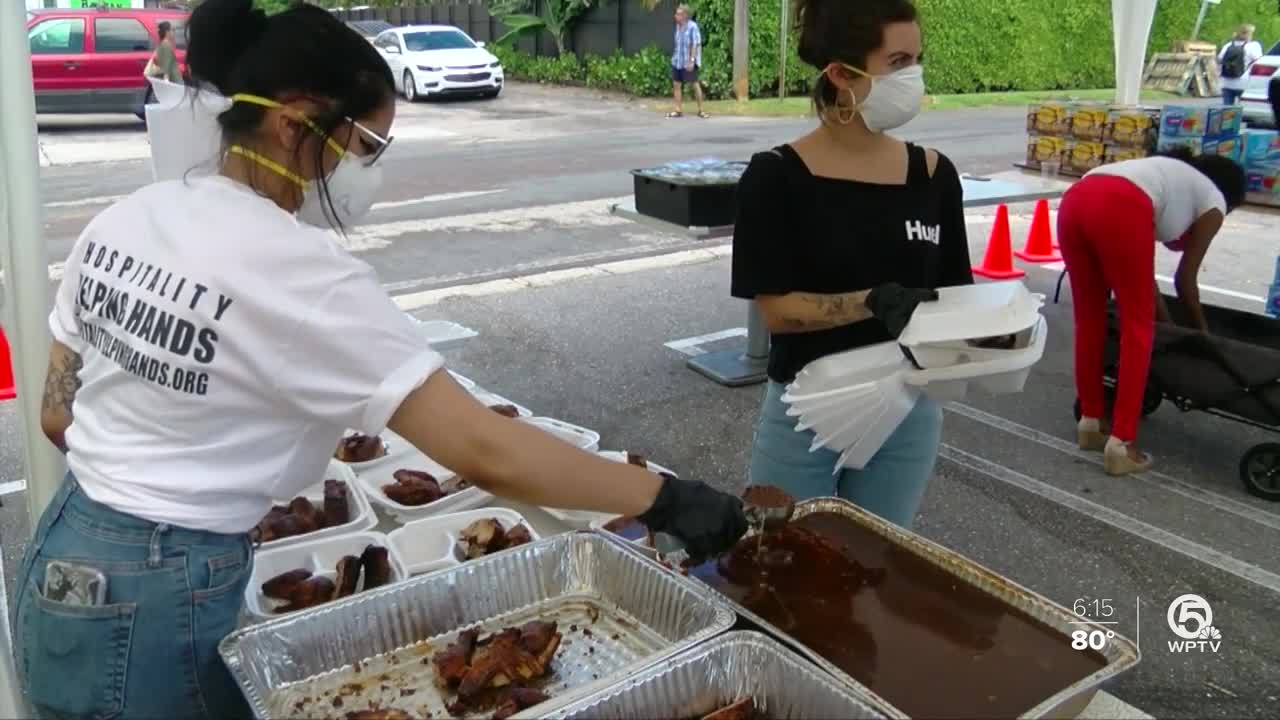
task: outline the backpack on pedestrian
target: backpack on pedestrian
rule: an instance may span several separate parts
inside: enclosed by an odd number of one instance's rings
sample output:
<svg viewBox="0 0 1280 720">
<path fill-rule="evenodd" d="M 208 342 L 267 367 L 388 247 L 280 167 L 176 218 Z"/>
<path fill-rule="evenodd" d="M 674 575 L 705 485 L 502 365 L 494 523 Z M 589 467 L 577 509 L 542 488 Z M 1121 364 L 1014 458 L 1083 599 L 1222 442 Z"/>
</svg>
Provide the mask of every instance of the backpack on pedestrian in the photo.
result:
<svg viewBox="0 0 1280 720">
<path fill-rule="evenodd" d="M 1240 41 L 1231 41 L 1223 56 L 1221 63 L 1221 76 L 1230 79 L 1237 79 L 1244 76 L 1246 67 L 1245 43 Z"/>
</svg>

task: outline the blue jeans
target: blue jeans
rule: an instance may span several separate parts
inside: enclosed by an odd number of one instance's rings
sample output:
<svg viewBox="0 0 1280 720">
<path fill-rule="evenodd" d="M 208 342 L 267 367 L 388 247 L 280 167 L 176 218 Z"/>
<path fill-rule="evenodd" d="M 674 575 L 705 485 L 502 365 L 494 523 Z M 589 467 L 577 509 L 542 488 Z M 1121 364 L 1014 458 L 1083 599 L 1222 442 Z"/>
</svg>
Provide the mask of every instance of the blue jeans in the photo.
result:
<svg viewBox="0 0 1280 720">
<path fill-rule="evenodd" d="M 900 526 L 910 528 L 931 478 L 941 437 L 942 410 L 934 400 L 922 395 L 910 413 L 862 470 L 846 469 L 833 474 L 840 454 L 826 448 L 808 451 L 815 438 L 812 431 L 796 432 L 797 418 L 787 416 L 785 403 L 781 399 L 786 386 L 769 381 L 754 439 L 749 480 L 752 485 L 772 485 L 784 489 L 798 500 L 835 495 L 850 501 L 868 511 Z"/>
<path fill-rule="evenodd" d="M 41 517 L 32 542 L 27 548 L 19 575 L 13 621 L 15 656 L 24 689 L 34 711 L 42 718 L 252 718 L 250 709 L 217 652 L 218 643 L 236 627 L 244 591 L 252 571 L 252 547 L 246 535 L 224 535 L 157 524 L 124 514 L 89 499 L 69 473 L 62 487 Z M 107 601 L 102 606 L 76 606 L 45 599 L 42 589 L 48 561 L 62 560 L 100 570 L 107 579 Z"/>
<path fill-rule="evenodd" d="M 1222 93 L 1223 105 L 1233 105 L 1237 103 L 1243 94 L 1244 90 L 1235 90 L 1223 88 Z"/>
</svg>

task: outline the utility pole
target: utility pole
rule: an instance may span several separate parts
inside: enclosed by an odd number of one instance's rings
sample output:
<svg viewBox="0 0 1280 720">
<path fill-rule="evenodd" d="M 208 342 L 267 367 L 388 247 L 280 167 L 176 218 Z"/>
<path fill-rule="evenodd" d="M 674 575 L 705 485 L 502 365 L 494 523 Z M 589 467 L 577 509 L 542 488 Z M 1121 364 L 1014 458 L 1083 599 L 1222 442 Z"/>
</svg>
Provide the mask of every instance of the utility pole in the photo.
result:
<svg viewBox="0 0 1280 720">
<path fill-rule="evenodd" d="M 781 0 L 780 52 L 779 59 L 779 78 L 778 95 L 779 99 L 784 99 L 787 94 L 786 69 L 789 52 L 788 42 L 789 18 L 789 0 Z"/>
<path fill-rule="evenodd" d="M 1207 13 L 1209 5 L 1214 4 L 1220 4 L 1220 0 L 1202 0 L 1196 22 L 1190 40 L 1197 40 Z"/>
<path fill-rule="evenodd" d="M 734 0 L 733 46 L 733 82 L 735 98 L 739 101 L 747 101 L 749 94 L 749 5 L 748 0 Z"/>
</svg>

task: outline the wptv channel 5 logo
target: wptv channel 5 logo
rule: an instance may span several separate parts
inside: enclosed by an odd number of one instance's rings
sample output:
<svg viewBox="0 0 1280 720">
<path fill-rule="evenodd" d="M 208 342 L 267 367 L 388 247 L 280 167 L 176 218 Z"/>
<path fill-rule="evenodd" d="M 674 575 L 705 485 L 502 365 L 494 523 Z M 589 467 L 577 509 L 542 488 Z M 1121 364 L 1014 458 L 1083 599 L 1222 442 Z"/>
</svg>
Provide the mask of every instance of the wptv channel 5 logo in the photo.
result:
<svg viewBox="0 0 1280 720">
<path fill-rule="evenodd" d="M 1180 639 L 1168 641 L 1169 651 L 1180 653 L 1205 652 L 1215 653 L 1220 650 L 1222 634 L 1213 624 L 1214 618 L 1212 608 L 1204 598 L 1195 594 L 1185 594 L 1176 598 L 1170 605 L 1167 612 L 1167 620 L 1170 630 Z"/>
</svg>

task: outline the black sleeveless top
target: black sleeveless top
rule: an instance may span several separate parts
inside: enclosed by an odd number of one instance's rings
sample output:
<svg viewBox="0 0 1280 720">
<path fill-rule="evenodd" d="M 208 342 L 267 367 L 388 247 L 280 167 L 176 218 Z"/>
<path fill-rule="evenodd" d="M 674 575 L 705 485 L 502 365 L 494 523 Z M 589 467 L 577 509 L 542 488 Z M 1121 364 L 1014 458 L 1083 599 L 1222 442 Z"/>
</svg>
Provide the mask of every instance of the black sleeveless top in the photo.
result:
<svg viewBox="0 0 1280 720">
<path fill-rule="evenodd" d="M 738 186 L 738 212 L 733 241 L 731 295 L 744 299 L 795 292 L 834 294 L 867 290 L 885 282 L 896 282 L 908 287 L 932 288 L 973 283 L 959 176 L 953 164 L 940 153 L 933 177 L 929 175 L 925 149 L 908 143 L 908 176 L 905 184 L 881 184 L 814 176 L 789 144 L 754 155 Z M 770 379 L 787 384 L 807 364 L 826 355 L 891 340 L 881 322 L 874 319 L 823 331 L 773 335 L 768 370 Z"/>
</svg>

